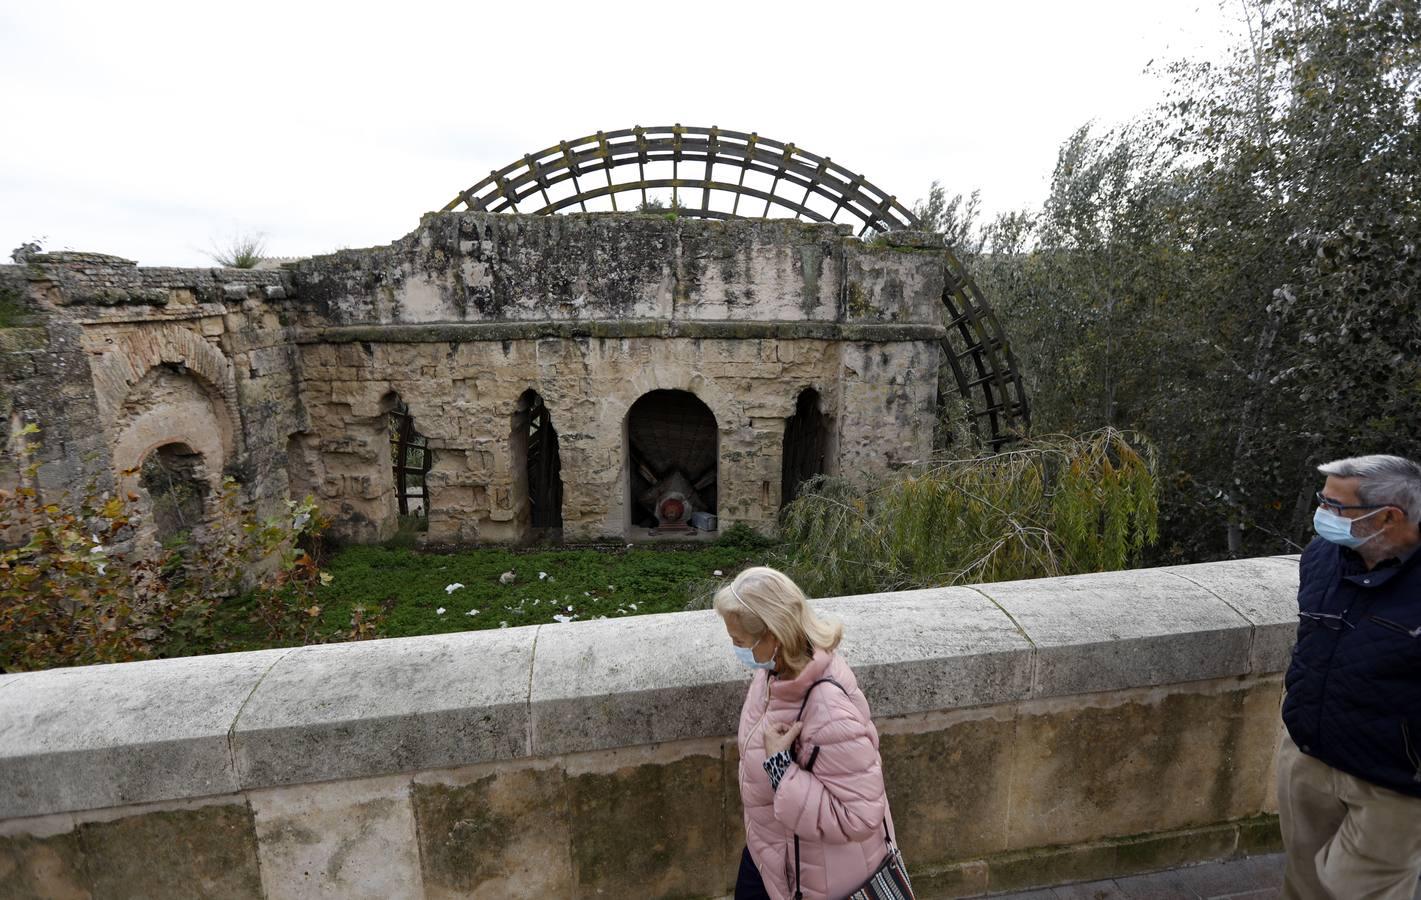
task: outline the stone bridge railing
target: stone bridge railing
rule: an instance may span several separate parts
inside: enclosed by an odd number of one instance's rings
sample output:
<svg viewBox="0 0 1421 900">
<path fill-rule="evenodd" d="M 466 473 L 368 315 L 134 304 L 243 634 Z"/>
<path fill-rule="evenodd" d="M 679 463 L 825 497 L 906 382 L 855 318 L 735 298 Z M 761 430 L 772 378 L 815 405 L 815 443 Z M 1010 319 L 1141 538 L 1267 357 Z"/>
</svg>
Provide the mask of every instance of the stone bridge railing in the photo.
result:
<svg viewBox="0 0 1421 900">
<path fill-rule="evenodd" d="M 733 733 L 746 679 L 713 612 L 690 613 L 0 675 L 0 895 L 7 897 L 716 897 L 730 892 L 742 841 Z M 923 897 L 949 897 L 1156 868 L 1275 847 L 1271 762 L 1279 731 L 1280 676 L 1295 632 L 1296 559 L 1265 559 L 820 601 L 847 625 L 843 652 L 859 673 L 882 735 L 882 756 L 901 842 Z"/>
</svg>

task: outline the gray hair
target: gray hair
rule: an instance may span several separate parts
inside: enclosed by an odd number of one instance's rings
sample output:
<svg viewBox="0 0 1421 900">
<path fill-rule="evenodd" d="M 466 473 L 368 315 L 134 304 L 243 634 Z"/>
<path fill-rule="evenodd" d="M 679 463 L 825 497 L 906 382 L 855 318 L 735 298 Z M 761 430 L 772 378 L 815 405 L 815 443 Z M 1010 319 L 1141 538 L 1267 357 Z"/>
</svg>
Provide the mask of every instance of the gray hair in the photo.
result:
<svg viewBox="0 0 1421 900">
<path fill-rule="evenodd" d="M 1421 522 L 1421 464 L 1399 456 L 1378 454 L 1337 460 L 1316 467 L 1321 474 L 1342 478 L 1359 478 L 1358 495 L 1361 503 L 1397 506 L 1403 510 L 1410 522 Z"/>
</svg>

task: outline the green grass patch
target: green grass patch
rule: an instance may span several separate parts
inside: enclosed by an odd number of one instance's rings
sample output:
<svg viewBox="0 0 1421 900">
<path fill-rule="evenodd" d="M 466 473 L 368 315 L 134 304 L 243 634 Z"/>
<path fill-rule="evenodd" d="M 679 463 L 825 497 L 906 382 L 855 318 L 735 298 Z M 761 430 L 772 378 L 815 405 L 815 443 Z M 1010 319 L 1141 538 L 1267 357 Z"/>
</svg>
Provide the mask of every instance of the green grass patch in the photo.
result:
<svg viewBox="0 0 1421 900">
<path fill-rule="evenodd" d="M 400 637 L 540 624 L 557 624 L 560 617 L 580 621 L 705 608 L 714 589 L 745 567 L 766 563 L 771 543 L 749 531 L 744 534 L 731 532 L 714 544 L 682 547 L 620 546 L 573 549 L 523 550 L 483 548 L 451 553 L 428 553 L 401 546 L 355 546 L 336 551 L 323 567 L 332 579 L 316 593 L 321 610 L 314 632 L 318 640 L 337 640 L 350 629 L 355 606 L 380 613 L 377 637 Z M 215 650 L 249 650 L 289 644 L 266 639 L 261 625 L 253 621 L 251 599 L 234 599 L 219 607 L 210 628 Z M 514 572 L 512 583 L 501 583 L 501 574 Z"/>
</svg>

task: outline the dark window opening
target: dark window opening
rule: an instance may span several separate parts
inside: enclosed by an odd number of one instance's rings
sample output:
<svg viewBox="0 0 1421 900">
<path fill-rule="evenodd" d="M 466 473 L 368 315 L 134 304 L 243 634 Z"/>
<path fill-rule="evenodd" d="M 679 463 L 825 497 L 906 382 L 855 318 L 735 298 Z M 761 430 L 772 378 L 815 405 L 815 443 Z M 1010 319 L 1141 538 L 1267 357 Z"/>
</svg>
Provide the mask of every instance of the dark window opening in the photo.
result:
<svg viewBox="0 0 1421 900">
<path fill-rule="evenodd" d="M 814 388 L 805 388 L 798 397 L 795 413 L 786 420 L 782 460 L 782 482 L 781 505 L 786 505 L 796 498 L 803 483 L 815 476 L 825 474 L 830 419 L 819 410 L 820 396 Z"/>
<path fill-rule="evenodd" d="M 415 517 L 421 529 L 427 528 L 429 505 L 428 474 L 432 467 L 432 452 L 425 437 L 416 430 L 413 418 L 404 402 L 399 400 L 389 415 L 388 426 L 398 510 L 400 517 Z"/>
<path fill-rule="evenodd" d="M 187 445 L 174 443 L 159 447 L 145 458 L 140 470 L 140 484 L 149 496 L 153 521 L 157 538 L 165 546 L 188 542 L 205 521 L 209 488 L 201 455 L 191 450 Z"/>
<path fill-rule="evenodd" d="M 562 528 L 563 491 L 558 435 L 552 424 L 551 415 L 541 395 L 529 389 L 520 400 L 519 409 L 514 418 L 516 466 L 518 445 L 525 438 L 524 449 L 527 491 L 531 527 L 535 529 Z"/>
<path fill-rule="evenodd" d="M 630 519 L 632 526 L 672 530 L 698 528 L 713 530 L 717 504 L 718 474 L 718 431 L 714 413 L 698 398 L 689 392 L 676 390 L 655 390 L 640 397 L 629 410 L 627 428 Z"/>
</svg>

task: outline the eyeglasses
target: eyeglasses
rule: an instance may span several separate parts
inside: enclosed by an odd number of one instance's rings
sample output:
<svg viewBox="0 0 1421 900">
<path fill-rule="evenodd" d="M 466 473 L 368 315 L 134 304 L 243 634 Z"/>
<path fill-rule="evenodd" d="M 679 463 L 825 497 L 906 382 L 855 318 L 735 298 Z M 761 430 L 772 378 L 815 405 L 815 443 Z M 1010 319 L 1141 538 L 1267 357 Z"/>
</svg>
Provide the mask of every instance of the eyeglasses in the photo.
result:
<svg viewBox="0 0 1421 900">
<path fill-rule="evenodd" d="M 1324 496 L 1322 492 L 1318 490 L 1315 494 L 1318 505 L 1325 508 L 1339 512 L 1350 509 L 1379 509 L 1391 506 L 1391 504 L 1344 504 Z"/>
<path fill-rule="evenodd" d="M 1299 618 L 1312 620 L 1331 630 L 1340 631 L 1343 627 L 1352 628 L 1357 627 L 1345 618 L 1345 613 L 1340 614 L 1314 613 L 1299 611 Z"/>
</svg>

